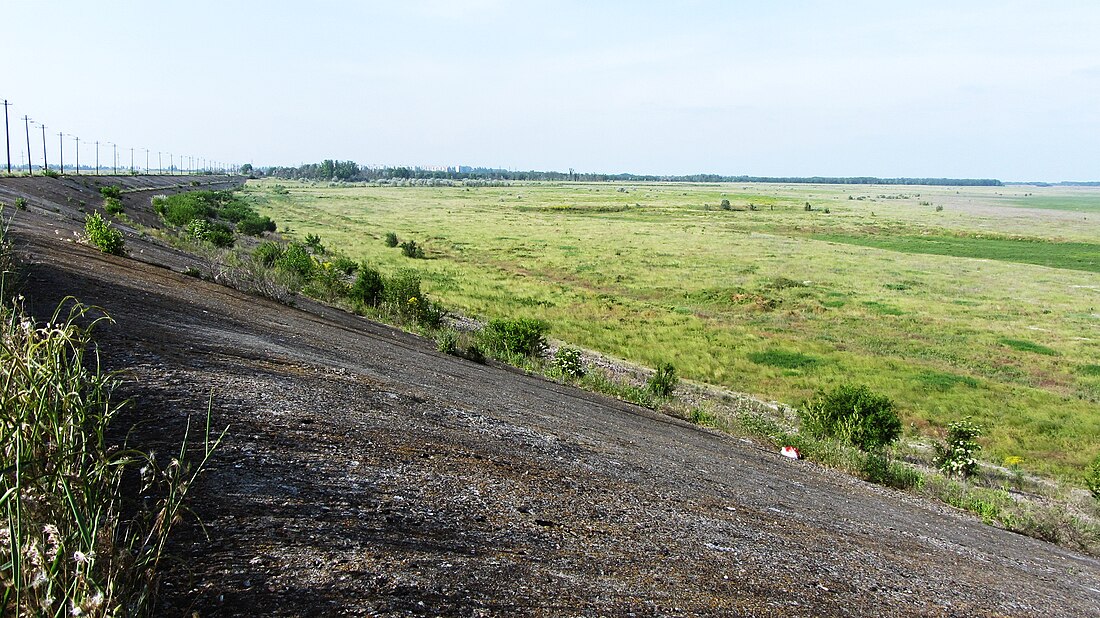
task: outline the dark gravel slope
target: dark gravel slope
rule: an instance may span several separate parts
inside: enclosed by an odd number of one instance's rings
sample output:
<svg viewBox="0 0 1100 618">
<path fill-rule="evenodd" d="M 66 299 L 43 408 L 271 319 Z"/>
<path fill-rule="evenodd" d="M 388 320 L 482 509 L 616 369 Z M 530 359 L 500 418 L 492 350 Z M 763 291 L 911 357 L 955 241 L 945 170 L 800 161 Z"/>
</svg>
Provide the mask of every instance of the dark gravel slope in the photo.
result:
<svg viewBox="0 0 1100 618">
<path fill-rule="evenodd" d="M 625 616 L 690 615 L 879 616 L 883 615 L 1100 616 L 1100 564 L 1095 559 L 987 526 L 954 511 L 759 449 L 750 444 L 619 402 L 496 366 L 479 365 L 437 353 L 429 342 L 302 299 L 291 308 L 182 275 L 191 258 L 135 237 L 127 239 L 136 259 L 114 258 L 69 241 L 80 215 L 32 210 L 15 214 L 12 230 L 19 254 L 29 266 L 23 292 L 38 315 L 47 316 L 66 294 L 103 308 L 117 321 L 97 331 L 105 364 L 126 373 L 122 394 L 133 399 L 131 415 L 144 442 L 169 444 L 181 435 L 187 414 L 202 415 L 212 392 L 214 424 L 231 426 L 228 439 L 195 494 L 194 508 L 209 537 L 191 519 L 183 525 L 163 591 L 164 615 L 454 615 Z"/>
</svg>

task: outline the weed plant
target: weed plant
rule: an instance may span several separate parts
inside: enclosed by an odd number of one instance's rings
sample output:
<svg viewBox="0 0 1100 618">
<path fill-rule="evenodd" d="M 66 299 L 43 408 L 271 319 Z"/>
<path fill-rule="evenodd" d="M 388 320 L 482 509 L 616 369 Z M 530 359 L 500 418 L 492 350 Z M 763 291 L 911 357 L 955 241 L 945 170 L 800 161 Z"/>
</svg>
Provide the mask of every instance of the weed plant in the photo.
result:
<svg viewBox="0 0 1100 618">
<path fill-rule="evenodd" d="M 948 427 L 948 434 L 945 442 L 936 444 L 936 463 L 938 467 L 945 475 L 964 479 L 973 476 L 978 469 L 978 461 L 975 457 L 982 447 L 974 440 L 982 434 L 982 429 L 968 418 L 951 423 Z"/>
<path fill-rule="evenodd" d="M 73 615 L 146 615 L 153 609 L 158 581 L 157 571 L 168 538 L 183 509 L 185 497 L 222 438 L 211 436 L 208 414 L 204 442 L 198 462 L 191 461 L 187 435 L 177 456 L 163 466 L 152 456 L 113 442 L 111 426 L 121 407 L 109 398 L 114 378 L 102 372 L 89 337 L 93 326 L 105 318 L 90 319 L 89 309 L 76 303 L 64 317 L 61 306 L 47 325 L 36 325 L 17 304 L 0 307 L 0 434 L 0 511 L 5 516 L 0 528 L 0 569 L 4 582 L 0 603 L 4 615 L 50 616 Z M 123 482 L 128 475 L 139 477 L 132 483 Z M 124 488 L 132 486 L 138 490 L 129 494 Z"/>
<path fill-rule="evenodd" d="M 125 256 L 125 240 L 122 232 L 114 227 L 97 212 L 86 215 L 85 223 L 85 234 L 88 242 L 105 253 L 121 256 Z"/>
<path fill-rule="evenodd" d="M 672 396 L 673 392 L 677 385 L 679 380 L 676 374 L 675 366 L 668 362 L 660 362 L 657 366 L 654 375 L 650 377 L 647 383 L 647 388 L 655 397 L 662 398 L 668 398 Z"/>
</svg>

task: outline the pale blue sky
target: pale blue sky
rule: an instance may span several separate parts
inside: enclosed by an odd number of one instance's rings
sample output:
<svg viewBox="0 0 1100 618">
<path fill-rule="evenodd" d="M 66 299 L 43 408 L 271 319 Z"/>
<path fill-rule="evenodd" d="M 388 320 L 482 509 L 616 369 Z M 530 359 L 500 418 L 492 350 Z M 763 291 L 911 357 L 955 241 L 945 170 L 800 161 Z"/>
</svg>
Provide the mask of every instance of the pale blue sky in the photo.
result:
<svg viewBox="0 0 1100 618">
<path fill-rule="evenodd" d="M 229 162 L 292 164 L 326 158 L 352 159 L 364 164 L 472 165 L 603 172 L 992 177 L 1008 180 L 1100 180 L 1100 1 L 997 1 L 581 2 L 507 2 L 502 0 L 367 2 L 234 2 L 39 2 L 4 0 L 0 30 L 0 96 L 12 102 L 13 159 L 26 149 L 18 117 L 27 114 L 48 126 L 50 159 L 56 161 L 57 130 L 82 137 L 82 163 L 90 160 L 94 138 L 134 148 L 194 155 Z M 40 158 L 41 135 L 31 149 Z"/>
</svg>

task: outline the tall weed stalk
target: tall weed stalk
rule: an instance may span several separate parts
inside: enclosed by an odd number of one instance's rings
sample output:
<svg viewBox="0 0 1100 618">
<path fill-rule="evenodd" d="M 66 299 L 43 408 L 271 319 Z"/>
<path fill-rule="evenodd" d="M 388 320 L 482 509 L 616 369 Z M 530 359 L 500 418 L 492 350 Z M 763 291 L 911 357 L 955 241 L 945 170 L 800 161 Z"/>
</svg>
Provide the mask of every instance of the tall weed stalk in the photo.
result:
<svg viewBox="0 0 1100 618">
<path fill-rule="evenodd" d="M 3 615 L 52 616 L 94 616 L 143 615 L 152 612 L 157 586 L 157 571 L 171 528 L 179 519 L 187 492 L 225 434 L 211 436 L 208 411 L 204 443 L 194 462 L 189 460 L 187 434 L 177 456 L 161 467 L 154 456 L 112 442 L 111 425 L 123 406 L 110 400 L 115 378 L 103 371 L 89 335 L 95 325 L 108 317 L 91 318 L 90 308 L 66 298 L 47 325 L 36 324 L 17 302 L 0 305 L 0 518 L 0 605 Z M 140 481 L 124 482 L 128 475 L 140 477 Z"/>
</svg>

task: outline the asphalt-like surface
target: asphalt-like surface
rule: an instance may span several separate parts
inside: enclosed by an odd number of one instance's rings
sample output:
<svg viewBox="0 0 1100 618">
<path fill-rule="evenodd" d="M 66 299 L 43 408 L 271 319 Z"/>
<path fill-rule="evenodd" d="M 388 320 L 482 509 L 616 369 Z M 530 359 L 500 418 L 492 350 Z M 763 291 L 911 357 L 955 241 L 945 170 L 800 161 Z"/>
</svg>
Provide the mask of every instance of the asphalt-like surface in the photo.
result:
<svg viewBox="0 0 1100 618">
<path fill-rule="evenodd" d="M 0 181 L 0 201 L 10 204 L 15 193 L 33 198 L 30 210 L 14 213 L 10 231 L 27 270 L 23 291 L 32 310 L 45 319 L 65 295 L 103 308 L 116 322 L 96 330 L 106 367 L 125 372 L 120 394 L 133 400 L 129 418 L 140 425 L 135 435 L 152 444 L 170 444 L 181 436 L 187 414 L 202 416 L 211 400 L 215 426 L 230 426 L 228 437 L 192 495 L 192 508 L 206 528 L 185 519 L 164 580 L 161 613 L 170 616 L 339 615 L 748 616 L 1100 616 L 1100 561 L 1059 547 L 984 525 L 965 514 L 766 451 L 749 443 L 617 401 L 500 367 L 481 365 L 435 352 L 433 343 L 300 298 L 290 307 L 181 274 L 195 259 L 137 236 L 127 238 L 132 258 L 109 257 L 71 240 L 83 217 L 64 192 L 19 179 Z M 130 194 L 128 208 L 143 208 L 139 194 Z"/>
</svg>

